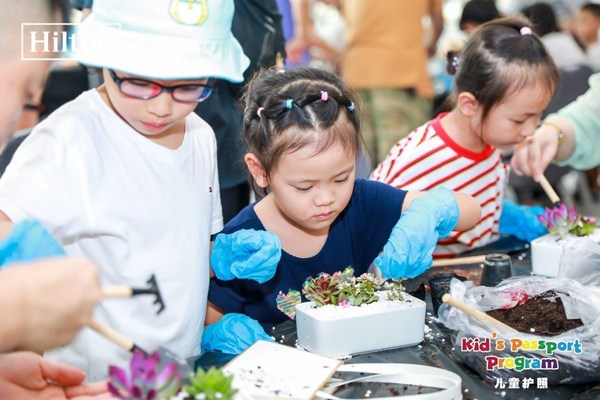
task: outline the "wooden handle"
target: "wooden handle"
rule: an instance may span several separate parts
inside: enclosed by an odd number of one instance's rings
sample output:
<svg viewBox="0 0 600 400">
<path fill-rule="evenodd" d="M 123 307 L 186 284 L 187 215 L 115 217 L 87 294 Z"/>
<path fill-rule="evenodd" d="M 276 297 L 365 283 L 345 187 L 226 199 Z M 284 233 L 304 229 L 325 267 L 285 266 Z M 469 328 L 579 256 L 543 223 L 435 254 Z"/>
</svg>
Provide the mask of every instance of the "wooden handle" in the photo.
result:
<svg viewBox="0 0 600 400">
<path fill-rule="evenodd" d="M 492 317 L 487 314 L 472 307 L 453 297 L 449 294 L 444 294 L 442 297 L 442 301 L 446 303 L 455 308 L 456 308 L 481 321 L 484 321 L 495 325 L 500 326 L 512 333 L 519 332 L 511 327 Z"/>
<path fill-rule="evenodd" d="M 131 287 L 125 286 L 108 286 L 102 288 L 103 295 L 105 298 L 124 297 L 131 297 L 133 293 L 133 291 Z"/>
<path fill-rule="evenodd" d="M 553 204 L 560 203 L 560 199 L 558 195 L 554 189 L 552 187 L 544 175 L 542 175 L 539 181 L 540 184 L 548 197 Z"/>
<path fill-rule="evenodd" d="M 132 341 L 113 329 L 103 324 L 96 320 L 92 319 L 88 324 L 89 327 L 115 344 L 125 350 L 130 352 L 134 350 L 135 345 Z"/>
<path fill-rule="evenodd" d="M 477 255 L 479 256 L 461 257 L 454 258 L 448 259 L 442 259 L 434 260 L 431 266 L 434 267 L 452 266 L 457 265 L 472 264 L 483 263 L 485 260 L 485 255 Z"/>
</svg>

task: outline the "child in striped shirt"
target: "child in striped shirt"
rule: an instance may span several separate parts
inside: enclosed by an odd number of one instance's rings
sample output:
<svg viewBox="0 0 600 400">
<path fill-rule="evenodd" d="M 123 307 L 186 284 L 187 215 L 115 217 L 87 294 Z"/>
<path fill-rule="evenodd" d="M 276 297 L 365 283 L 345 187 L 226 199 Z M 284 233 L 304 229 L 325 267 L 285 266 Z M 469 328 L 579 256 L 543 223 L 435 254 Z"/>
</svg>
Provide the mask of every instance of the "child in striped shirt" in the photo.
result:
<svg viewBox="0 0 600 400">
<path fill-rule="evenodd" d="M 371 178 L 405 190 L 428 190 L 443 185 L 451 190 L 463 192 L 476 198 L 482 208 L 482 218 L 476 226 L 466 231 L 454 231 L 447 237 L 438 241 L 434 256 L 438 258 L 451 256 L 496 240 L 499 236 L 499 226 L 508 168 L 502 161 L 502 151 L 524 142 L 534 133 L 543 112 L 551 100 L 558 78 L 557 69 L 538 37 L 522 21 L 514 19 L 500 19 L 484 24 L 470 39 L 458 57 L 449 58 L 449 72 L 456 75 L 451 111 L 439 115 L 414 131 L 395 145 L 386 158 L 374 171 Z"/>
</svg>

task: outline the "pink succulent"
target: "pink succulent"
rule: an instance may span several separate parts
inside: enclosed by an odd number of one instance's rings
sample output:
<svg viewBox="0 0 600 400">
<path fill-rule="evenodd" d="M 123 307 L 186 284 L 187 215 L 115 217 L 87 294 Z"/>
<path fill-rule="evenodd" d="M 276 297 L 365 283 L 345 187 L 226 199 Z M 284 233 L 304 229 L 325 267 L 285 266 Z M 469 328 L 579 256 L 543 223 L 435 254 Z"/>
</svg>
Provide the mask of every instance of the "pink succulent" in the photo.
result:
<svg viewBox="0 0 600 400">
<path fill-rule="evenodd" d="M 176 362 L 169 362 L 162 366 L 160 356 L 157 351 L 147 356 L 143 351 L 136 349 L 131 360 L 129 375 L 124 369 L 114 366 L 109 366 L 109 379 L 108 388 L 110 393 L 115 397 L 119 399 L 142 400 L 157 400 L 166 399 L 174 395 L 180 388 L 182 383 L 183 375 L 179 370 Z"/>
<path fill-rule="evenodd" d="M 563 203 L 553 208 L 545 208 L 544 214 L 539 215 L 538 218 L 543 225 L 547 227 L 548 231 L 553 234 L 557 234 L 564 239 L 568 233 L 575 228 L 580 217 L 573 204 L 569 208 Z"/>
<path fill-rule="evenodd" d="M 545 213 L 538 216 L 538 218 L 543 225 L 546 226 L 549 232 L 557 235 L 564 239 L 568 233 L 569 233 L 579 236 L 585 236 L 591 234 L 596 228 L 596 218 L 579 215 L 572 204 L 568 209 L 565 204 L 561 204 L 553 208 L 546 208 Z"/>
</svg>

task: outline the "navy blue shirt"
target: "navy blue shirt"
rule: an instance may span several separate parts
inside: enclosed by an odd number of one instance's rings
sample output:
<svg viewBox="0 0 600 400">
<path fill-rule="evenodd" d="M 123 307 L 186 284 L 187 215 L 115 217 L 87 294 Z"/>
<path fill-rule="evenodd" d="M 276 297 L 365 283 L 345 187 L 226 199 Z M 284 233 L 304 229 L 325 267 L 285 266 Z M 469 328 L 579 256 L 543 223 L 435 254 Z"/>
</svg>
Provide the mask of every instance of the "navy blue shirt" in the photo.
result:
<svg viewBox="0 0 600 400">
<path fill-rule="evenodd" d="M 302 285 L 309 276 L 315 277 L 322 272 L 333 273 L 349 266 L 353 266 L 356 276 L 366 272 L 373 261 L 382 250 L 400 216 L 406 192 L 379 182 L 356 179 L 350 202 L 346 208 L 332 224 L 324 246 L 315 256 L 307 258 L 298 258 L 283 251 L 274 277 L 262 285 L 252 280 L 238 279 L 222 281 L 215 278 L 211 279 L 208 300 L 227 313 L 238 313 L 245 314 L 266 326 L 283 322 L 289 318 L 276 307 L 276 296 L 281 291 L 287 294 L 290 289 L 301 291 Z M 266 230 L 254 210 L 255 203 L 246 207 L 224 227 L 223 232 L 228 234 L 243 229 Z"/>
</svg>

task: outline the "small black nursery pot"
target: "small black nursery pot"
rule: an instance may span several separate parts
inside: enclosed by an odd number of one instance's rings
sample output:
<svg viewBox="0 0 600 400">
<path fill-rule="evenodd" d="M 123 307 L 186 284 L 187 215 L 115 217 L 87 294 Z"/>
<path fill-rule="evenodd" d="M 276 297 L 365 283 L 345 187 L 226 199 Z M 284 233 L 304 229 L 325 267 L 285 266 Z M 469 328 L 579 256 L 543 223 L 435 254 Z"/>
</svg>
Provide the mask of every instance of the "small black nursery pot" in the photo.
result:
<svg viewBox="0 0 600 400">
<path fill-rule="evenodd" d="M 429 280 L 429 284 L 434 316 L 437 316 L 438 310 L 442 303 L 442 296 L 450 291 L 450 283 L 453 277 L 462 281 L 466 281 L 468 279 L 466 277 L 458 275 L 454 273 L 443 273 L 432 276 Z"/>
<path fill-rule="evenodd" d="M 483 286 L 494 287 L 504 280 L 512 276 L 512 266 L 510 256 L 506 254 L 495 253 L 486 255 L 483 268 L 480 285 Z"/>
</svg>

